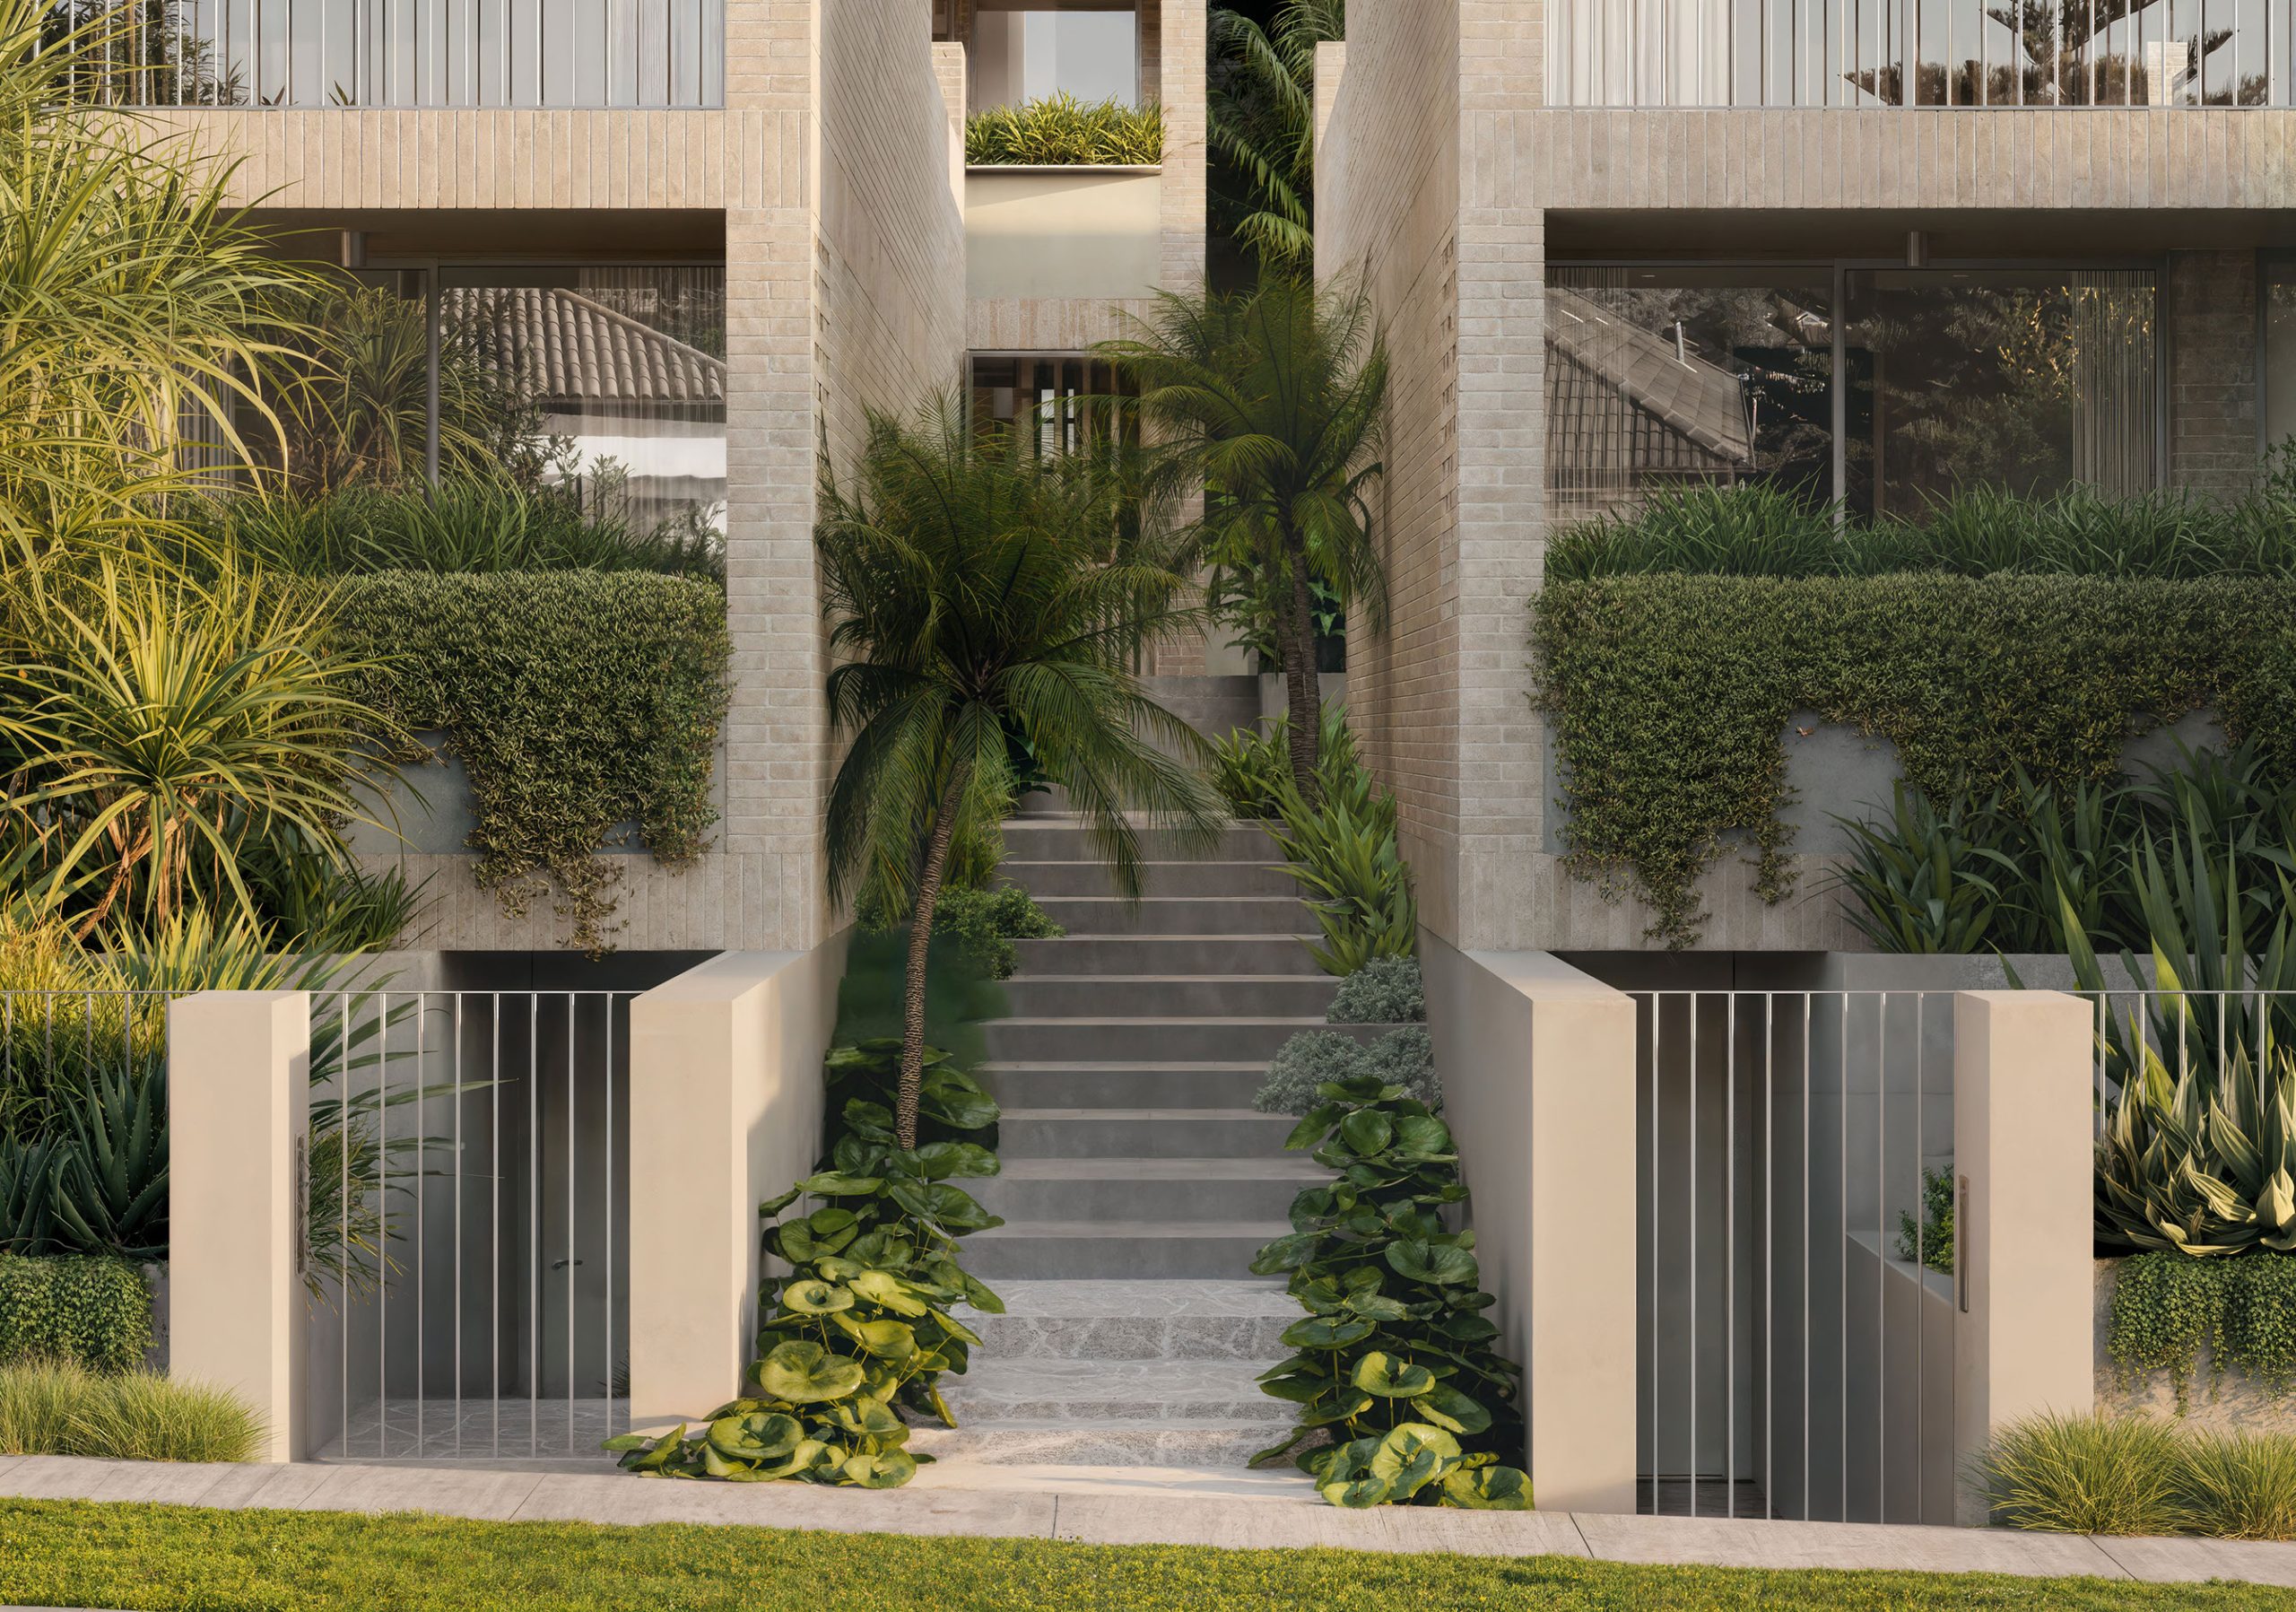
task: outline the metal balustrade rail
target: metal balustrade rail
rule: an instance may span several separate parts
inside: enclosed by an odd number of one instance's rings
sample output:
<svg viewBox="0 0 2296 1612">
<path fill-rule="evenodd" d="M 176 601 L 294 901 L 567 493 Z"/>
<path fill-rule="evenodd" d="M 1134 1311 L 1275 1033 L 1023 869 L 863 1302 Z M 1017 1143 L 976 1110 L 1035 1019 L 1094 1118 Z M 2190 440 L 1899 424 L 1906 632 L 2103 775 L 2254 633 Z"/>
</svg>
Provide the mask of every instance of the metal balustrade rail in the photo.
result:
<svg viewBox="0 0 2296 1612">
<path fill-rule="evenodd" d="M 1638 991 L 1638 1033 L 1642 1511 L 1819 1520 L 1951 1522 L 1952 1512 L 1952 1283 L 1945 1253 L 1921 1232 L 1924 1171 L 1951 1168 L 1953 994 L 1944 991 Z"/>
<path fill-rule="evenodd" d="M 376 1460 L 517 1457 L 596 1458 L 600 1441 L 627 1430 L 629 991 L 390 991 L 314 994 L 310 1020 L 315 1086 L 307 1281 L 317 1295 L 307 1407 L 321 1459 Z M 348 1140 L 324 1157 L 328 1133 Z"/>
<path fill-rule="evenodd" d="M 70 75 L 74 97 L 101 104 L 161 108 L 665 109 L 720 107 L 724 98 L 724 0 L 66 0 L 54 8 L 55 34 L 86 29 L 96 48 Z"/>
<path fill-rule="evenodd" d="M 2296 0 L 2055 0 L 2054 4 L 2005 6 L 1990 0 L 1549 0 L 1546 97 L 1550 106 L 1634 108 L 1870 108 L 2285 107 L 2291 104 Z"/>
</svg>

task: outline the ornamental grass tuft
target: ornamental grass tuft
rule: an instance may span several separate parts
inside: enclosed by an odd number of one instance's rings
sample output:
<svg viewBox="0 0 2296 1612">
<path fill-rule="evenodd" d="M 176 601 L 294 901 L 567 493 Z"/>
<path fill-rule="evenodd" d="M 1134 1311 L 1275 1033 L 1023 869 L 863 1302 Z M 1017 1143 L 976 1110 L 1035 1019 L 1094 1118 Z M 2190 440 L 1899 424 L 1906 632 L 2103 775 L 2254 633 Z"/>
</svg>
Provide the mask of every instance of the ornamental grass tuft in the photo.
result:
<svg viewBox="0 0 2296 1612">
<path fill-rule="evenodd" d="M 2139 1418 L 2044 1414 L 2012 1423 L 1996 1433 L 1983 1471 L 1996 1518 L 2015 1528 L 2045 1531 L 2151 1536 L 2189 1531 L 2197 1520 L 2185 1493 L 2185 1441 L 2172 1425 Z"/>
<path fill-rule="evenodd" d="M 0 1367 L 0 1455 L 71 1455 L 135 1460 L 237 1462 L 254 1460 L 263 1441 L 265 1424 L 250 1408 L 227 1390 L 142 1372 L 102 1375 L 72 1364 L 42 1362 Z"/>
</svg>

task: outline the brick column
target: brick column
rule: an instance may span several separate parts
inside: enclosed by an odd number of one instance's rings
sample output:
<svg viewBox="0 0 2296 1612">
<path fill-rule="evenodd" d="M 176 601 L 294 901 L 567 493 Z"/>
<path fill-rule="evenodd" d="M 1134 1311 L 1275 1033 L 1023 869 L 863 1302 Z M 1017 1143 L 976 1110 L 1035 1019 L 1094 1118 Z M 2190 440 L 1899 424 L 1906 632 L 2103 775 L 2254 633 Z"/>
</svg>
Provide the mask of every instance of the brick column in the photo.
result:
<svg viewBox="0 0 2296 1612">
<path fill-rule="evenodd" d="M 2170 252 L 2161 291 L 2170 370 L 2168 484 L 2214 495 L 2233 497 L 2248 490 L 2257 473 L 2258 381 L 2257 371 L 2257 267 L 2255 253 L 2247 249 Z"/>
</svg>

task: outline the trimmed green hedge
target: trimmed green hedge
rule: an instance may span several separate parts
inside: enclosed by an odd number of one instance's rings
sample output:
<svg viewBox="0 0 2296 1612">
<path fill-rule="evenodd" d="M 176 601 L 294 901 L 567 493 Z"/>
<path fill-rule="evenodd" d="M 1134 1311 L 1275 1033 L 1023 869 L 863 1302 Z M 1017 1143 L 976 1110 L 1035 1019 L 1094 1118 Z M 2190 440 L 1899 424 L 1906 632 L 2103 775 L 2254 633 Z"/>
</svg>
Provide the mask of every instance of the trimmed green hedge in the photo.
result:
<svg viewBox="0 0 2296 1612">
<path fill-rule="evenodd" d="M 723 591 L 709 581 L 638 572 L 379 573 L 344 579 L 336 642 L 350 654 L 384 663 L 363 693 L 377 708 L 408 729 L 444 729 L 447 750 L 467 767 L 476 809 L 477 878 L 514 916 L 552 890 L 573 943 L 595 953 L 606 949 L 620 867 L 597 854 L 617 824 L 634 822 L 642 842 L 663 863 L 689 864 L 704 848 L 716 815 L 709 799 L 712 765 L 728 698 L 730 644 Z"/>
<path fill-rule="evenodd" d="M 1692 943 L 1704 918 L 1694 886 L 1701 872 L 1740 836 L 1761 897 L 1774 903 L 1792 891 L 1783 729 L 1804 709 L 1893 742 L 1906 776 L 1936 799 L 1966 784 L 1982 790 L 2008 783 L 2019 765 L 2039 780 L 2066 783 L 2111 775 L 2132 730 L 2213 706 L 2234 739 L 2253 732 L 2278 766 L 2296 759 L 2296 582 L 2257 579 L 2165 579 L 2038 575 L 1779 578 L 1661 573 L 1550 581 L 1535 603 L 1533 640 L 1571 810 L 1564 838 L 1571 869 L 1616 893 L 1635 887 L 1657 914 L 1649 937 L 1674 947 Z"/>
<path fill-rule="evenodd" d="M 152 1338 L 152 1298 L 139 1268 L 125 1260 L 76 1256 L 41 1258 L 0 1254 L 0 1365 L 45 1361 L 72 1363 L 100 1372 L 118 1372 L 139 1367 Z"/>
</svg>

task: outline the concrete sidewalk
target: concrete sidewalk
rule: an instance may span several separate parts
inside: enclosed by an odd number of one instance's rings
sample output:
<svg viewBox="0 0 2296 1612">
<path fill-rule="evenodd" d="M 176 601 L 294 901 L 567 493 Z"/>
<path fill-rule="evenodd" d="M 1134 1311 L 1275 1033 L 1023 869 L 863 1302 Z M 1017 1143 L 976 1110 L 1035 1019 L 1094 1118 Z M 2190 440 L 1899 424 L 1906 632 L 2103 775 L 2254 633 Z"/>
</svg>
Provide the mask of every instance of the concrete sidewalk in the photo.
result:
<svg viewBox="0 0 2296 1612">
<path fill-rule="evenodd" d="M 1632 1564 L 2089 1576 L 2166 1582 L 2222 1580 L 2296 1588 L 2296 1545 L 2181 1538 L 2135 1539 L 1941 1528 L 1535 1512 L 1495 1513 L 1404 1506 L 1356 1512 L 1283 1497 L 1240 1503 L 1236 1494 L 1188 1495 L 1144 1481 L 1135 1490 L 928 1486 L 872 1493 L 792 1484 L 740 1485 L 648 1481 L 621 1475 L 342 1464 L 239 1466 L 116 1462 L 59 1457 L 0 1457 L 0 1497 L 163 1503 L 218 1507 L 378 1512 L 412 1511 L 493 1521 L 575 1521 L 619 1525 L 673 1522 L 912 1534 L 1028 1538 L 1093 1544 L 1173 1544 L 1238 1548 L 1319 1547 L 1394 1552 L 1442 1552 L 1504 1556 L 1564 1555 Z"/>
</svg>

